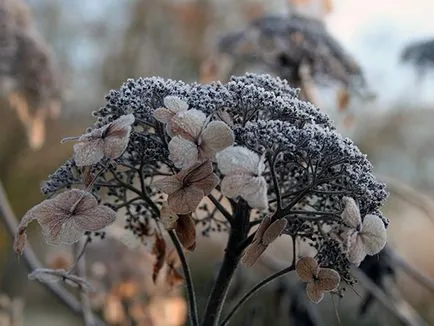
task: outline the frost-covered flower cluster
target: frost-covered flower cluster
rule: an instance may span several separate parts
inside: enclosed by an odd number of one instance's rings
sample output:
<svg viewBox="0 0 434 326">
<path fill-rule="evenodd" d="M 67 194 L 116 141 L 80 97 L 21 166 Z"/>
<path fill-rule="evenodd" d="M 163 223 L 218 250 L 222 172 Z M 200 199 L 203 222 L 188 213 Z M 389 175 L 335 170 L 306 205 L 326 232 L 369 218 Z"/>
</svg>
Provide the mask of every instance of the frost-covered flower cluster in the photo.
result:
<svg viewBox="0 0 434 326">
<path fill-rule="evenodd" d="M 251 267 L 266 250 L 269 244 L 280 236 L 294 243 L 301 241 L 313 249 L 314 255 L 299 274 L 308 284 L 308 293 L 314 302 L 320 301 L 324 291 L 338 291 L 339 281 L 354 282 L 349 272 L 350 263 L 359 264 L 365 256 L 377 254 L 385 246 L 387 221 L 379 210 L 387 195 L 384 185 L 378 182 L 372 174 L 372 166 L 351 140 L 340 135 L 326 115 L 310 104 L 297 99 L 297 91 L 291 88 L 286 81 L 266 75 L 246 74 L 224 83 L 192 84 L 154 77 L 128 81 L 118 90 L 111 91 L 106 98 L 106 105 L 95 111 L 96 124 L 77 139 L 80 143 L 74 146 L 74 156 L 49 177 L 41 189 L 48 197 L 63 192 L 30 210 L 23 221 L 25 227 L 31 219 L 37 219 L 50 237 L 60 243 L 78 239 L 65 234 L 71 229 L 75 232 L 96 231 L 111 223 L 113 211 L 126 216 L 126 229 L 141 239 L 148 237 L 155 240 L 153 251 L 157 258 L 153 273 L 158 274 L 165 256 L 162 251 L 165 232 L 189 251 L 196 247 L 196 228 L 200 228 L 204 234 L 214 230 L 227 230 L 230 234 L 225 269 L 242 262 Z M 51 204 L 64 213 L 51 215 Z M 106 219 L 98 219 L 102 210 L 107 211 Z M 215 289 L 211 297 L 219 295 L 221 289 Z M 64 190 L 79 187 L 86 190 Z M 211 303 L 207 309 L 215 309 Z"/>
</svg>

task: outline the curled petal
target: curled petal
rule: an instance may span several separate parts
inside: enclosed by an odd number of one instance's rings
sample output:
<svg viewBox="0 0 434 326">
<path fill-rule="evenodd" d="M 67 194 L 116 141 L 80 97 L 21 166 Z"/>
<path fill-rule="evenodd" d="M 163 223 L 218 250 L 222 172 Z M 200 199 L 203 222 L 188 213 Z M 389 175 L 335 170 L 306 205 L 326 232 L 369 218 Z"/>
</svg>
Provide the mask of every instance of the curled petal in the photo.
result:
<svg viewBox="0 0 434 326">
<path fill-rule="evenodd" d="M 163 192 L 170 195 L 171 194 L 181 189 L 183 185 L 181 181 L 175 176 L 168 176 L 154 181 L 152 184 L 157 188 Z"/>
<path fill-rule="evenodd" d="M 74 152 L 74 161 L 78 167 L 85 166 L 93 165 L 98 163 L 104 156 L 104 142 L 101 138 L 93 140 L 86 142 L 82 142 L 78 143 L 73 146 Z"/>
<path fill-rule="evenodd" d="M 353 241 L 351 241 L 349 249 L 347 255 L 349 262 L 357 266 L 359 266 L 366 256 L 366 251 L 365 246 L 362 239 L 359 234 L 355 236 Z"/>
<path fill-rule="evenodd" d="M 279 237 L 282 232 L 283 232 L 287 225 L 287 220 L 284 218 L 275 221 L 267 228 L 263 234 L 262 239 L 262 243 L 268 246 L 270 244 Z"/>
<path fill-rule="evenodd" d="M 168 200 L 168 204 L 170 208 L 177 214 L 187 214 L 195 211 L 200 202 L 204 196 L 203 191 L 193 186 L 187 188 L 181 189 L 169 195 Z"/>
<path fill-rule="evenodd" d="M 369 255 L 373 255 L 376 254 L 382 250 L 386 244 L 387 240 L 387 233 L 384 224 L 380 218 L 374 215 L 369 214 L 365 216 L 363 223 L 362 232 L 358 235 L 360 235 L 365 246 L 366 253 Z"/>
<path fill-rule="evenodd" d="M 169 151 L 169 159 L 174 163 L 176 167 L 181 168 L 187 168 L 193 166 L 198 160 L 198 150 L 197 145 L 193 142 L 189 140 L 183 138 L 179 136 L 174 136 L 171 140 L 168 145 Z"/>
<path fill-rule="evenodd" d="M 227 148 L 216 154 L 217 163 L 219 168 L 222 173 L 226 175 L 230 175 L 244 173 L 256 175 L 258 172 L 258 168 L 260 165 L 260 157 L 254 152 L 244 147 L 240 146 L 231 146 Z"/>
<path fill-rule="evenodd" d="M 184 101 L 179 98 L 180 97 L 168 95 L 170 96 L 166 96 L 163 101 L 166 108 L 170 109 L 171 111 L 175 113 L 185 111 L 188 109 L 188 104 Z"/>
<path fill-rule="evenodd" d="M 200 145 L 206 158 L 212 158 L 218 152 L 232 145 L 234 141 L 234 135 L 231 129 L 228 125 L 221 121 L 211 121 L 207 126 L 201 135 L 202 144 Z"/>
<path fill-rule="evenodd" d="M 318 303 L 322 301 L 324 297 L 324 294 L 322 290 L 318 287 L 316 283 L 308 283 L 306 287 L 306 292 L 307 296 L 312 302 L 317 304 Z"/>
<path fill-rule="evenodd" d="M 314 258 L 310 257 L 302 257 L 297 263 L 295 269 L 298 276 L 299 276 L 302 281 L 307 282 L 313 282 L 319 271 L 319 267 L 317 262 Z"/>
<path fill-rule="evenodd" d="M 318 273 L 318 279 L 316 282 L 319 289 L 323 291 L 332 291 L 336 289 L 339 285 L 340 281 L 340 276 L 338 272 L 332 269 L 328 268 L 320 268 L 319 272 Z"/>
<path fill-rule="evenodd" d="M 349 197 L 344 197 L 343 200 L 344 205 L 344 209 L 341 216 L 345 224 L 352 228 L 356 229 L 360 228 L 361 222 L 362 224 L 359 208 L 353 198 Z"/>
<path fill-rule="evenodd" d="M 181 215 L 177 221 L 175 230 L 178 237 L 183 247 L 191 251 L 195 250 L 196 244 L 196 231 L 194 222 L 190 213 L 185 215 Z"/>
<path fill-rule="evenodd" d="M 244 253 L 242 258 L 241 261 L 246 267 L 252 267 L 257 261 L 267 248 L 267 246 L 259 242 L 252 242 L 247 248 Z"/>
<path fill-rule="evenodd" d="M 173 135 L 178 135 L 182 137 L 193 141 L 197 140 L 204 126 L 206 119 L 206 115 L 201 111 L 194 109 L 183 112 L 181 112 L 174 116 L 171 121 L 171 126 Z"/>
</svg>

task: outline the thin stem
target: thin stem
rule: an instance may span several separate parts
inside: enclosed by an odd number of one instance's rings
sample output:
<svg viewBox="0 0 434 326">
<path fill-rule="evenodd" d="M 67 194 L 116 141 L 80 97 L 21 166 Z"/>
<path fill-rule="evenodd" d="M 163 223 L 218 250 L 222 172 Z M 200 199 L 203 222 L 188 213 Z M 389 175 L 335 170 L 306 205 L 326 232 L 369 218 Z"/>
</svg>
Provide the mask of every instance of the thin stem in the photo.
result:
<svg viewBox="0 0 434 326">
<path fill-rule="evenodd" d="M 80 302 L 70 293 L 58 283 L 40 283 L 44 286 L 74 313 L 79 314 L 83 311 Z M 18 224 L 15 216 L 10 206 L 3 187 L 0 180 L 0 212 L 3 216 L 8 230 L 12 237 L 14 237 L 18 228 Z M 24 249 L 22 257 L 29 270 L 33 270 L 41 268 L 41 264 L 30 246 L 28 246 Z M 102 320 L 95 318 L 97 325 L 106 325 Z"/>
<path fill-rule="evenodd" d="M 249 229 L 249 220 L 250 210 L 246 202 L 241 199 L 235 207 L 233 220 L 234 222 L 231 228 L 227 245 L 225 250 L 225 254 L 219 271 L 211 292 L 209 296 L 205 311 L 204 317 L 201 324 L 203 326 L 214 326 L 218 325 L 221 314 L 227 293 L 234 274 L 241 258 L 242 251 L 239 247 L 240 242 L 246 239 Z"/>
<path fill-rule="evenodd" d="M 80 290 L 80 294 L 82 313 L 84 321 L 84 326 L 95 326 L 95 319 L 92 311 L 88 294 L 86 291 Z M 81 251 L 78 243 L 76 247 L 78 254 L 76 259 L 77 271 L 78 276 L 85 279 L 86 273 L 86 263 L 84 255 L 85 249 L 89 241 L 89 237 L 84 243 Z"/>
<path fill-rule="evenodd" d="M 279 152 L 277 152 L 277 154 L 273 156 L 271 154 L 267 155 L 270 168 L 270 172 L 272 177 L 274 188 L 276 196 L 277 206 L 277 211 L 281 210 L 282 208 L 282 201 L 281 197 L 280 190 L 277 178 L 275 171 L 275 160 Z"/>
<path fill-rule="evenodd" d="M 168 232 L 171 239 L 179 256 L 183 270 L 186 283 L 189 309 L 189 315 L 192 326 L 198 326 L 199 322 L 197 308 L 197 304 L 195 294 L 193 281 L 191 276 L 190 269 L 183 251 L 182 247 L 176 234 L 173 230 L 168 231 Z"/>
<path fill-rule="evenodd" d="M 233 218 L 232 216 L 211 193 L 210 195 L 209 193 L 208 197 L 212 202 L 215 206 L 222 214 L 231 225 L 233 224 Z"/>
<path fill-rule="evenodd" d="M 240 300 L 229 313 L 220 325 L 220 326 L 224 326 L 228 324 L 230 320 L 233 316 L 247 300 L 248 300 L 257 292 L 271 282 L 276 279 L 294 270 L 294 266 L 290 266 L 288 267 L 283 269 L 271 275 L 250 289 Z"/>
<path fill-rule="evenodd" d="M 77 250 L 78 253 L 76 259 L 74 263 L 67 272 L 67 274 L 69 274 L 73 272 L 73 271 L 77 266 L 79 261 L 83 256 L 85 252 L 85 250 L 88 244 L 90 243 L 91 239 L 92 238 L 88 237 L 87 238 L 83 245 L 81 250 L 79 251 Z"/>
</svg>

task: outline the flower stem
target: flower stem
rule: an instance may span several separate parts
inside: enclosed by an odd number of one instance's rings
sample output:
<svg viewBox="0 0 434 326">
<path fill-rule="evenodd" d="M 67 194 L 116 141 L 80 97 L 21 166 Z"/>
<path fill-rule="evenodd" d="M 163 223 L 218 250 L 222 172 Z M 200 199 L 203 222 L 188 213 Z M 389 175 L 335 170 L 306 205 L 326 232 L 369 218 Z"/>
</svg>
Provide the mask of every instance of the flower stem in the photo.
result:
<svg viewBox="0 0 434 326">
<path fill-rule="evenodd" d="M 176 234 L 173 230 L 168 231 L 168 232 L 171 239 L 179 256 L 183 270 L 185 278 L 187 290 L 188 303 L 189 307 L 189 315 L 192 326 L 198 326 L 199 324 L 196 298 L 192 279 L 189 266 L 185 257 L 184 252 L 178 238 Z"/>
<path fill-rule="evenodd" d="M 244 201 L 240 200 L 240 202 L 236 205 L 227 246 L 225 250 L 224 258 L 216 280 L 214 284 L 206 306 L 204 317 L 201 326 L 214 326 L 218 325 L 225 300 L 231 281 L 241 258 L 243 250 L 239 248 L 239 244 L 246 239 L 249 229 L 249 218 L 250 210 Z"/>
<path fill-rule="evenodd" d="M 234 307 L 226 317 L 220 325 L 220 326 L 224 326 L 228 324 L 231 319 L 244 303 L 252 297 L 255 293 L 268 284 L 274 280 L 294 270 L 294 266 L 290 266 L 282 270 L 271 275 L 256 285 L 247 292 Z"/>
</svg>

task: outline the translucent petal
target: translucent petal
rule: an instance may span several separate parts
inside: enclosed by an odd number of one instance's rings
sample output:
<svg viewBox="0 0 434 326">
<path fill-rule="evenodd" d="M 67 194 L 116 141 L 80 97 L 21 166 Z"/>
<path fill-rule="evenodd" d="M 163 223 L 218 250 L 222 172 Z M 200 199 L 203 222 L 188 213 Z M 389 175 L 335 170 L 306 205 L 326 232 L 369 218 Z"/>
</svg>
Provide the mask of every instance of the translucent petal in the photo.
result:
<svg viewBox="0 0 434 326">
<path fill-rule="evenodd" d="M 282 218 L 275 221 L 267 228 L 263 234 L 262 239 L 262 243 L 266 245 L 268 245 L 272 243 L 275 239 L 277 239 L 286 227 L 287 223 L 286 219 Z"/>
<path fill-rule="evenodd" d="M 262 177 L 256 177 L 250 178 L 249 182 L 245 186 L 242 190 L 241 195 L 248 203 L 250 207 L 260 209 L 265 209 L 268 207 L 267 186 L 266 180 Z"/>
<path fill-rule="evenodd" d="M 165 107 L 169 109 L 173 112 L 175 113 L 183 111 L 186 111 L 188 108 L 188 104 L 184 101 L 179 98 L 180 97 L 174 96 L 166 96 L 164 99 L 164 103 Z"/>
<path fill-rule="evenodd" d="M 376 254 L 382 250 L 386 244 L 387 240 L 387 234 L 386 229 L 383 222 L 379 217 L 374 215 L 368 214 L 364 218 L 362 230 L 360 235 L 365 246 L 366 253 L 369 255 L 373 255 Z"/>
<path fill-rule="evenodd" d="M 318 274 L 319 270 L 318 264 L 316 260 L 314 258 L 310 257 L 302 257 L 296 264 L 295 270 L 300 279 L 305 282 L 313 282 L 314 278 Z"/>
<path fill-rule="evenodd" d="M 223 179 L 221 183 L 221 190 L 222 194 L 230 198 L 234 198 L 242 194 L 244 189 L 246 185 L 248 185 L 252 177 L 251 175 L 246 173 L 241 173 L 243 174 L 238 174 L 226 175 Z"/>
<path fill-rule="evenodd" d="M 179 190 L 168 196 L 168 204 L 170 208 L 177 214 L 187 214 L 195 211 L 200 202 L 204 196 L 203 191 L 197 188 L 193 187 L 187 187 L 189 188 Z"/>
<path fill-rule="evenodd" d="M 108 207 L 104 205 L 98 205 L 97 207 L 87 210 L 82 214 L 74 216 L 74 220 L 77 225 L 77 229 L 81 229 L 87 231 L 97 231 L 102 229 L 106 227 L 114 222 L 117 216 L 115 211 Z"/>
<path fill-rule="evenodd" d="M 318 274 L 318 280 L 314 282 L 316 282 L 319 289 L 323 291 L 331 291 L 335 290 L 338 286 L 340 282 L 340 276 L 338 272 L 332 269 L 328 268 L 320 268 Z"/>
<path fill-rule="evenodd" d="M 214 188 L 219 184 L 220 180 L 218 176 L 216 174 L 212 173 L 207 177 L 193 184 L 193 186 L 203 191 L 203 193 L 205 196 L 209 195 Z"/>
<path fill-rule="evenodd" d="M 153 181 L 152 185 L 154 186 L 163 192 L 170 195 L 171 194 L 177 191 L 182 188 L 183 185 L 181 181 L 175 176 L 169 176 Z"/>
<path fill-rule="evenodd" d="M 252 242 L 247 248 L 243 254 L 241 262 L 247 267 L 251 267 L 256 263 L 259 258 L 264 252 L 266 249 L 268 247 L 259 242 Z"/>
<path fill-rule="evenodd" d="M 178 175 L 183 180 L 184 184 L 191 184 L 199 182 L 204 179 L 211 175 L 213 172 L 213 167 L 211 162 L 209 161 L 205 161 L 196 164 L 190 168 L 186 170 L 181 171 Z"/>
<path fill-rule="evenodd" d="M 73 146 L 74 152 L 74 160 L 77 166 L 81 167 L 82 166 L 88 166 L 96 164 L 104 157 L 104 141 L 101 139 L 91 140 L 86 142 L 82 142 L 78 143 Z"/>
<path fill-rule="evenodd" d="M 366 256 L 366 251 L 365 246 L 360 235 L 355 236 L 355 241 L 353 241 L 350 245 L 347 256 L 349 262 L 357 266 L 359 266 Z"/>
<path fill-rule="evenodd" d="M 54 245 L 70 245 L 80 240 L 83 235 L 85 231 L 76 224 L 73 217 L 68 217 L 63 220 L 57 219 L 52 219 L 49 223 L 45 224 L 41 224 L 42 232 L 45 240 L 47 244 Z"/>
<path fill-rule="evenodd" d="M 159 121 L 163 123 L 168 123 L 172 118 L 175 114 L 173 111 L 163 107 L 159 108 L 158 108 L 154 111 L 153 116 Z"/>
<path fill-rule="evenodd" d="M 109 136 L 105 138 L 104 139 L 104 153 L 105 157 L 113 159 L 115 159 L 121 156 L 128 146 L 130 133 L 131 131 L 131 127 L 128 127 L 125 131 L 125 135 L 121 136 Z"/>
<path fill-rule="evenodd" d="M 308 283 L 306 287 L 306 292 L 307 296 L 312 302 L 317 304 L 318 303 L 322 301 L 324 297 L 324 293 L 319 288 L 316 284 L 317 283 Z"/>
<path fill-rule="evenodd" d="M 353 198 L 349 197 L 344 197 L 343 200 L 344 205 L 344 209 L 341 216 L 345 224 L 355 229 L 359 228 L 362 222 L 361 219 L 359 208 Z"/>
<path fill-rule="evenodd" d="M 175 135 L 178 135 L 182 137 L 193 141 L 197 140 L 204 126 L 206 119 L 206 115 L 201 111 L 194 109 L 182 112 L 181 112 L 174 116 L 171 121 L 172 128 L 171 132 Z"/>
<path fill-rule="evenodd" d="M 168 145 L 169 151 L 169 159 L 174 163 L 176 167 L 185 169 L 194 165 L 198 160 L 198 150 L 197 146 L 194 142 L 185 139 L 179 136 L 174 136 L 171 140 Z"/>
<path fill-rule="evenodd" d="M 220 170 L 224 175 L 230 175 L 244 173 L 249 173 L 255 175 L 257 174 L 258 168 L 260 162 L 260 158 L 257 154 L 250 150 L 244 147 L 238 146 L 231 146 L 227 148 L 216 154 L 217 163 Z"/>
<path fill-rule="evenodd" d="M 201 142 L 200 146 L 204 154 L 204 158 L 213 158 L 216 153 L 232 145 L 234 141 L 234 135 L 232 131 L 228 125 L 221 121 L 213 121 L 209 123 L 201 135 Z"/>
<path fill-rule="evenodd" d="M 128 115 L 123 115 L 121 116 L 117 119 L 110 123 L 107 132 L 107 136 L 118 136 L 122 137 L 126 135 L 131 129 L 131 125 L 135 122 L 135 118 L 133 114 L 126 114 Z"/>
</svg>

